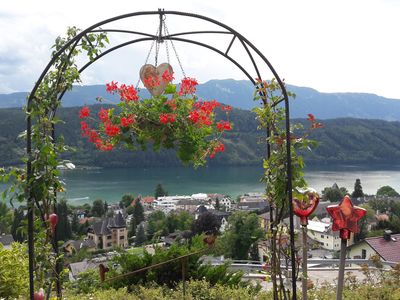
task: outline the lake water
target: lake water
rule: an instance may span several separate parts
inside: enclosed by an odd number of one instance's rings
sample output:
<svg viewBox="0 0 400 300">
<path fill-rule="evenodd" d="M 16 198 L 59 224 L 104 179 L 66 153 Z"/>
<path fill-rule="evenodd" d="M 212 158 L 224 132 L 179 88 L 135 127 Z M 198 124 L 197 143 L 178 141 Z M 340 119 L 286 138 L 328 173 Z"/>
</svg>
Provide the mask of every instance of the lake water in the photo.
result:
<svg viewBox="0 0 400 300">
<path fill-rule="evenodd" d="M 129 193 L 145 195 L 153 195 L 157 184 L 161 183 L 170 195 L 179 195 L 199 193 L 216 193 L 227 194 L 233 197 L 249 192 L 263 192 L 263 184 L 259 182 L 262 172 L 261 168 L 253 166 L 251 167 L 212 167 L 195 170 L 188 168 L 164 168 L 136 169 L 132 168 L 62 171 L 62 177 L 67 189 L 65 196 L 72 203 L 80 204 L 86 202 L 92 202 L 96 199 L 100 198 L 110 203 L 119 201 L 123 193 Z M 360 178 L 364 193 L 374 194 L 380 186 L 389 185 L 400 192 L 400 167 L 370 169 L 357 167 L 336 168 L 312 169 L 307 169 L 305 173 L 309 186 L 321 191 L 324 187 L 331 186 L 336 182 L 340 187 L 343 186 L 352 192 L 356 178 Z M 5 189 L 3 184 L 0 189 Z"/>
</svg>

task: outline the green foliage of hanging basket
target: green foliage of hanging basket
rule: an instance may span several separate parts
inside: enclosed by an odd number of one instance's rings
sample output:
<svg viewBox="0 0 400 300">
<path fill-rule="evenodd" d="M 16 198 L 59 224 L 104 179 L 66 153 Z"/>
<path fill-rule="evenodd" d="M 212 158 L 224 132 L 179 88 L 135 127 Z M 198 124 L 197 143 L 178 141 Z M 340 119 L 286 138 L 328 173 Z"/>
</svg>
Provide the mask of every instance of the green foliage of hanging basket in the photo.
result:
<svg viewBox="0 0 400 300">
<path fill-rule="evenodd" d="M 80 112 L 82 136 L 87 137 L 99 150 L 110 151 L 117 146 L 122 146 L 131 150 L 145 150 L 150 144 L 156 152 L 162 148 L 169 149 L 176 149 L 177 156 L 185 164 L 192 164 L 196 167 L 205 164 L 208 157 L 213 158 L 217 152 L 223 152 L 225 148 L 221 140 L 223 133 L 232 129 L 232 124 L 227 120 L 216 121 L 216 110 L 219 109 L 225 113 L 228 120 L 231 107 L 222 105 L 215 100 L 208 101 L 199 99 L 195 94 L 197 83 L 195 79 L 185 77 L 180 83 L 179 87 L 171 82 L 174 76 L 166 71 L 161 78 L 147 78 L 145 82 L 146 87 L 160 85 L 160 80 L 167 84 L 164 91 L 161 95 L 140 100 L 136 90 L 133 86 L 112 82 L 106 85 L 107 93 L 120 95 L 120 101 L 116 108 L 106 109 L 101 109 L 97 117 L 91 116 L 89 107 L 83 107 Z"/>
</svg>

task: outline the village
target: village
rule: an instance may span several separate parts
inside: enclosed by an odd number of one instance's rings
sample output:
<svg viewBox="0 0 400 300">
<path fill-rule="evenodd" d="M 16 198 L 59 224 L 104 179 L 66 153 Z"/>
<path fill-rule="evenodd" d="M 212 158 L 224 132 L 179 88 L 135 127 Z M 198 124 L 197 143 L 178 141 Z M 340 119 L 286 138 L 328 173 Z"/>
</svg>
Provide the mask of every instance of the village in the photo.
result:
<svg viewBox="0 0 400 300">
<path fill-rule="evenodd" d="M 69 206 L 66 220 L 60 222 L 60 230 L 70 232 L 69 239 L 61 238 L 60 249 L 65 255 L 70 281 L 76 280 L 80 273 L 92 269 L 97 269 L 100 264 L 108 262 L 121 251 L 135 251 L 139 254 L 145 251 L 152 253 L 155 247 L 168 247 L 191 236 L 197 220 L 204 217 L 207 223 L 215 222 L 220 236 L 230 227 L 229 218 L 232 213 L 239 211 L 253 213 L 257 216 L 259 228 L 268 234 L 270 223 L 269 204 L 263 194 L 250 192 L 232 200 L 228 195 L 199 193 L 190 195 L 167 196 L 160 184 L 154 196 L 140 196 L 124 195 L 120 203 L 110 204 L 97 199 L 91 208 L 88 204 L 78 207 Z M 367 260 L 376 255 L 383 262 L 400 263 L 400 234 L 393 234 L 389 228 L 384 227 L 388 221 L 396 216 L 400 201 L 400 197 L 388 197 L 364 196 L 352 199 L 354 203 L 368 208 L 369 213 L 359 235 L 365 235 L 365 232 L 376 232 L 376 236 L 351 236 L 347 244 L 347 258 Z M 332 221 L 327 212 L 326 207 L 337 203 L 329 201 L 321 201 L 308 222 L 307 230 L 308 258 L 329 261 L 338 257 L 340 248 L 340 238 L 338 231 L 332 231 Z M 262 237 L 256 241 L 257 254 L 252 256 L 258 259 L 259 269 L 268 262 L 268 240 Z M 3 233 L 0 237 L 0 241 L 7 249 L 14 240 L 12 235 Z M 295 232 L 300 233 L 300 223 L 296 217 Z M 376 203 L 380 203 L 380 209 L 372 210 Z M 327 265 L 319 261 L 318 266 Z M 282 222 L 288 224 L 287 218 Z M 383 203 L 387 203 L 388 207 L 384 207 Z"/>
</svg>

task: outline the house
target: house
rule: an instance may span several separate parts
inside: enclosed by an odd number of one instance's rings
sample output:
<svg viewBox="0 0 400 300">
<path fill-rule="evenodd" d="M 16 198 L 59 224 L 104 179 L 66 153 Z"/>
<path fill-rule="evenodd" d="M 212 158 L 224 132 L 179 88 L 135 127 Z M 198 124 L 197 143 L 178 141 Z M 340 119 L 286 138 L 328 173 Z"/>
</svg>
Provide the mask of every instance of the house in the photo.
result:
<svg viewBox="0 0 400 300">
<path fill-rule="evenodd" d="M 332 225 L 329 218 L 321 219 L 324 221 L 320 221 L 316 218 L 308 221 L 307 229 L 307 233 L 308 237 L 317 243 L 321 248 L 329 250 L 338 251 L 340 250 L 341 242 L 339 235 L 339 231 L 332 231 Z M 347 242 L 352 244 L 352 238 Z"/>
<path fill-rule="evenodd" d="M 228 226 L 228 217 L 231 215 L 229 214 L 231 213 L 222 211 L 214 210 L 208 210 L 214 215 L 215 215 L 220 222 L 221 224 L 220 229 L 219 229 L 221 233 L 225 232 Z"/>
<path fill-rule="evenodd" d="M 383 236 L 367 238 L 347 248 L 347 256 L 350 258 L 355 258 L 368 259 L 372 256 L 377 255 L 384 261 L 400 263 L 400 234 L 392 234 L 391 230 L 386 230 Z"/>
<path fill-rule="evenodd" d="M 227 228 L 228 224 L 228 218 L 230 214 L 229 212 L 220 211 L 216 210 L 212 207 L 204 205 L 199 205 L 201 206 L 198 206 L 195 212 L 195 220 L 197 220 L 199 216 L 207 212 L 209 212 L 215 216 L 220 222 L 220 226 L 219 230 L 222 234 Z"/>
<path fill-rule="evenodd" d="M 240 198 L 240 202 L 266 202 L 267 200 L 264 194 L 260 193 L 253 192 L 251 193 L 246 193 L 242 196 Z"/>
<path fill-rule="evenodd" d="M 196 193 L 198 194 L 193 194 L 191 195 L 191 199 L 196 200 L 204 201 L 208 201 L 210 200 L 207 194 L 203 193 Z"/>
<path fill-rule="evenodd" d="M 4 249 L 10 249 L 11 247 L 11 245 L 14 241 L 13 236 L 10 234 L 4 234 L 4 233 L 0 235 L 0 243 L 3 245 Z"/>
<path fill-rule="evenodd" d="M 64 243 L 61 247 L 64 252 L 68 255 L 70 256 L 82 249 L 86 248 L 88 251 L 92 251 L 96 250 L 96 245 L 93 239 L 87 239 L 85 240 L 70 240 Z"/>
<path fill-rule="evenodd" d="M 85 260 L 78 262 L 69 264 L 68 268 L 69 270 L 69 280 L 71 281 L 75 281 L 80 273 L 87 271 L 91 269 L 97 269 L 100 263 L 93 262 L 92 260 L 83 259 Z"/>
<path fill-rule="evenodd" d="M 96 245 L 98 249 L 109 249 L 113 247 L 128 247 L 128 232 L 125 220 L 120 211 L 112 218 L 105 218 L 100 221 L 95 223 L 88 228 L 88 239 L 93 240 Z"/>
<path fill-rule="evenodd" d="M 183 199 L 176 202 L 176 209 L 187 211 L 190 213 L 194 213 L 195 212 L 197 207 L 205 202 L 198 200 Z"/>
<path fill-rule="evenodd" d="M 144 207 L 145 208 L 149 209 L 153 208 L 153 203 L 154 205 L 155 198 L 151 196 L 147 196 L 143 198 L 142 199 L 142 203 Z"/>
<path fill-rule="evenodd" d="M 169 212 L 177 209 L 176 205 L 178 201 L 183 200 L 192 200 L 191 196 L 164 196 L 162 197 L 158 197 L 154 202 L 154 207 L 155 209 L 160 210 L 166 213 L 170 213 Z"/>
<path fill-rule="evenodd" d="M 229 196 L 224 195 L 220 194 L 208 194 L 208 198 L 211 200 L 211 204 L 215 206 L 216 206 L 217 201 L 219 201 L 219 205 L 221 209 L 225 209 L 226 211 L 230 211 L 232 208 L 232 201 Z"/>
<path fill-rule="evenodd" d="M 262 211 L 266 210 L 269 206 L 267 202 L 265 201 L 248 201 L 250 202 L 245 201 L 243 202 L 241 202 L 237 203 L 237 208 L 238 210 L 251 211 Z"/>
</svg>

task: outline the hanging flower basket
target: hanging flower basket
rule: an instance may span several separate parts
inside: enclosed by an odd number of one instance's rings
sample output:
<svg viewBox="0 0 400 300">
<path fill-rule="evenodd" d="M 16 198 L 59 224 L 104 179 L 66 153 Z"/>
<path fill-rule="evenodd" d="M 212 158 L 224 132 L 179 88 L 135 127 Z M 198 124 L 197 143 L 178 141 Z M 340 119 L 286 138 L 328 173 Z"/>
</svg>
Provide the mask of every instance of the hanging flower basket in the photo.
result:
<svg viewBox="0 0 400 300">
<path fill-rule="evenodd" d="M 99 150 L 110 151 L 116 146 L 121 145 L 132 150 L 145 150 L 149 144 L 157 151 L 162 148 L 169 149 L 176 148 L 178 158 L 185 164 L 191 163 L 196 167 L 205 164 L 207 157 L 213 158 L 219 152 L 223 152 L 225 147 L 221 140 L 223 133 L 232 129 L 232 125 L 228 118 L 231 107 L 222 105 L 215 100 L 201 100 L 195 95 L 197 83 L 196 79 L 184 77 L 178 86 L 172 83 L 173 78 L 172 68 L 166 67 L 161 75 L 153 72 L 143 75 L 143 67 L 141 73 L 143 83 L 153 96 L 146 99 L 140 99 L 137 91 L 133 85 L 119 84 L 113 81 L 106 85 L 106 92 L 119 95 L 120 101 L 115 108 L 101 109 L 97 116 L 92 116 L 89 107 L 83 107 L 79 113 L 81 120 L 81 130 L 82 136 L 87 137 Z M 216 120 L 216 112 L 217 108 L 225 113 L 226 120 Z"/>
</svg>

